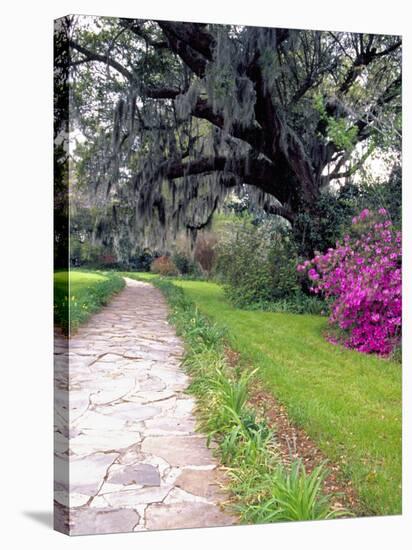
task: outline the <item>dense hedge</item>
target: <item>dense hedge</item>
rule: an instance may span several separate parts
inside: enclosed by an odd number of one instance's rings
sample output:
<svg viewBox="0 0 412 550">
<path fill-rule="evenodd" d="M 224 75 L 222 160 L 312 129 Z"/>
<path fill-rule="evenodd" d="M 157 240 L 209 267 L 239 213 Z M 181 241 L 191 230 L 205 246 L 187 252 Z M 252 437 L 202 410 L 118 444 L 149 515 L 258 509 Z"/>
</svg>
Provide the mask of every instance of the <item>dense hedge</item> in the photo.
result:
<svg viewBox="0 0 412 550">
<path fill-rule="evenodd" d="M 305 295 L 301 288 L 296 268 L 298 263 L 297 249 L 291 233 L 287 229 L 266 224 L 255 226 L 251 224 L 245 224 L 228 236 L 218 247 L 217 276 L 224 284 L 227 296 L 237 307 L 267 309 L 281 311 L 318 313 L 326 306 L 319 299 Z"/>
</svg>

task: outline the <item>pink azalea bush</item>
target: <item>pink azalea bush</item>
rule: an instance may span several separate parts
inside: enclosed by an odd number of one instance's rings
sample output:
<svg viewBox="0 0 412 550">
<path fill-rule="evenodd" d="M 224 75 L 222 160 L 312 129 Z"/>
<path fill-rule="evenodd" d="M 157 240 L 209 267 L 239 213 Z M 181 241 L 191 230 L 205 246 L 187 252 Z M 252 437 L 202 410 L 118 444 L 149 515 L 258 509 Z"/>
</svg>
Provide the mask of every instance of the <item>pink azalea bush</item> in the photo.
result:
<svg viewBox="0 0 412 550">
<path fill-rule="evenodd" d="M 343 243 L 337 242 L 335 248 L 329 248 L 325 254 L 316 254 L 314 258 L 298 266 L 298 271 L 305 273 L 311 281 L 311 292 L 322 293 L 331 303 L 330 323 L 340 329 L 342 336 L 340 340 L 348 347 L 364 352 L 385 355 L 390 353 L 400 344 L 401 332 L 402 299 L 401 282 L 401 262 L 402 258 L 401 233 L 394 229 L 385 209 L 381 208 L 376 214 L 366 209 L 352 220 L 352 234 L 344 236 Z M 339 339 L 331 339 L 336 344 Z"/>
</svg>

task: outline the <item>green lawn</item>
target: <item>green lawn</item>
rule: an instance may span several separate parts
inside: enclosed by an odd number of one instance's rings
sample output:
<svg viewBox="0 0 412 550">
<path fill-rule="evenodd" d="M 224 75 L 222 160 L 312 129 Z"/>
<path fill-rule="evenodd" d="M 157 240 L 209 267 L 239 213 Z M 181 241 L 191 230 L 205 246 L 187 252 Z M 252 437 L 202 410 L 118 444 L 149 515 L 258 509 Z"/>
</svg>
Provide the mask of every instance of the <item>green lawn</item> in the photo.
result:
<svg viewBox="0 0 412 550">
<path fill-rule="evenodd" d="M 112 295 L 124 287 L 124 281 L 118 274 L 107 272 L 91 272 L 76 269 L 68 271 L 58 271 L 54 273 L 54 306 L 55 322 L 66 332 L 74 330 L 88 319 L 91 314 L 97 311 L 105 304 L 106 304 Z"/>
<path fill-rule="evenodd" d="M 337 347 L 325 341 L 321 334 L 327 323 L 326 319 L 318 316 L 239 310 L 232 307 L 225 299 L 222 288 L 214 283 L 175 279 L 174 283 L 182 287 L 187 294 L 209 318 L 227 327 L 231 346 L 241 353 L 242 360 L 259 368 L 259 375 L 266 387 L 286 406 L 290 416 L 314 439 L 327 456 L 341 465 L 344 473 L 357 489 L 363 503 L 365 513 L 382 514 L 401 514 L 401 367 L 397 363 Z M 138 277 L 149 280 L 154 276 L 140 273 Z"/>
</svg>

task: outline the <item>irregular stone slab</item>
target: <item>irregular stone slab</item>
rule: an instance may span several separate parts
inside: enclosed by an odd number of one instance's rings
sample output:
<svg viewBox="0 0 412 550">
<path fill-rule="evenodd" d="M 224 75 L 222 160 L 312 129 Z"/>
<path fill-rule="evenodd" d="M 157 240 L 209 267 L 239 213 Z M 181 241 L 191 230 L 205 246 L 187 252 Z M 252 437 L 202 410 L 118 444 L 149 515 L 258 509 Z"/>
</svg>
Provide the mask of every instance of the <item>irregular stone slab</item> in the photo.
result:
<svg viewBox="0 0 412 550">
<path fill-rule="evenodd" d="M 170 466 L 165 460 L 158 456 L 154 456 L 150 455 L 145 457 L 143 463 L 148 464 L 155 466 L 158 470 L 162 479 L 164 478 L 165 472 L 169 471 L 171 467 Z M 165 485 L 169 485 L 168 483 L 164 483 Z"/>
<path fill-rule="evenodd" d="M 117 461 L 118 464 L 122 464 L 127 465 L 135 464 L 138 462 L 142 462 L 147 457 L 140 450 L 140 445 L 135 445 L 130 447 L 126 450 L 124 450 Z"/>
<path fill-rule="evenodd" d="M 154 366 L 152 369 L 152 374 L 161 379 L 166 385 L 170 389 L 178 390 L 187 388 L 188 383 L 188 378 L 183 372 L 179 372 L 173 369 L 162 368 Z"/>
<path fill-rule="evenodd" d="M 113 417 L 117 419 L 122 419 L 126 421 L 133 422 L 143 420 L 154 417 L 162 411 L 159 407 L 149 406 L 142 406 L 132 403 L 122 403 L 118 404 L 112 404 L 105 407 L 100 407 L 96 408 L 96 411 L 102 413 L 103 415 Z"/>
<path fill-rule="evenodd" d="M 147 487 L 130 489 L 130 487 L 122 488 L 118 492 L 102 493 L 103 498 L 111 507 L 116 508 L 133 508 L 137 505 L 155 503 L 163 501 L 171 489 L 173 487 L 167 486 L 162 487 Z M 96 503 L 92 502 L 90 506 L 94 507 Z"/>
<path fill-rule="evenodd" d="M 177 434 L 175 435 L 184 434 L 189 435 L 194 433 L 196 429 L 196 422 L 193 417 L 185 418 L 180 417 L 176 418 L 172 416 L 164 416 L 151 419 L 145 421 L 146 428 L 145 435 L 168 435 Z"/>
<path fill-rule="evenodd" d="M 208 502 L 205 498 L 189 493 L 175 486 L 168 494 L 166 498 L 164 499 L 163 504 L 170 504 L 188 502 Z"/>
<path fill-rule="evenodd" d="M 78 459 L 70 460 L 69 466 L 70 470 L 70 493 L 74 492 L 79 494 L 92 496 L 96 494 L 100 487 L 109 467 L 114 461 L 118 457 L 118 453 L 101 454 L 103 453 L 97 453 Z"/>
<path fill-rule="evenodd" d="M 115 383 L 111 380 L 103 380 L 99 379 L 96 383 L 97 387 L 95 391 L 91 394 L 90 399 L 91 403 L 97 405 L 114 402 L 122 397 L 135 388 L 135 379 L 131 377 L 129 378 L 125 378 L 117 379 Z"/>
<path fill-rule="evenodd" d="M 71 390 L 69 395 L 69 399 L 70 415 L 72 421 L 80 417 L 88 410 L 89 406 L 89 393 L 86 391 L 75 391 Z"/>
<path fill-rule="evenodd" d="M 107 480 L 108 483 L 119 484 L 126 486 L 134 484 L 144 486 L 160 486 L 160 474 L 156 467 L 149 464 L 136 464 L 122 467 L 111 472 Z"/>
<path fill-rule="evenodd" d="M 222 477 L 216 469 L 210 470 L 196 470 L 188 468 L 183 470 L 175 482 L 176 486 L 191 494 L 199 496 L 210 500 L 217 501 L 223 497 L 222 491 L 218 483 L 223 481 Z"/>
<path fill-rule="evenodd" d="M 137 394 L 140 399 L 141 399 L 143 404 L 156 402 L 160 401 L 167 400 L 172 397 L 175 397 L 175 393 L 171 390 L 165 390 L 163 391 L 139 391 Z"/>
<path fill-rule="evenodd" d="M 211 455 L 211 451 L 206 446 L 206 438 L 197 436 L 161 436 L 159 437 L 146 437 L 141 446 L 142 452 L 160 456 L 172 466 L 178 466 L 201 465 L 212 464 L 215 462 Z"/>
<path fill-rule="evenodd" d="M 118 452 L 140 442 L 141 440 L 140 432 L 128 430 L 108 430 L 104 433 L 98 430 L 92 430 L 84 429 L 80 435 L 70 440 L 70 448 L 71 452 L 79 456 L 82 455 L 89 455 L 101 451 L 103 452 L 112 451 Z"/>
<path fill-rule="evenodd" d="M 214 504 L 209 503 L 189 502 L 181 502 L 183 503 L 163 504 L 154 504 L 148 507 L 145 516 L 146 516 L 145 527 L 149 530 L 188 528 L 195 528 L 215 526 L 225 526 L 234 524 L 234 518 L 223 512 Z"/>
<path fill-rule="evenodd" d="M 140 389 L 144 391 L 158 391 L 165 390 L 167 387 L 166 383 L 156 376 L 151 375 L 146 378 L 146 379 L 141 381 L 140 384 Z"/>
<path fill-rule="evenodd" d="M 174 410 L 176 405 L 176 397 L 173 396 L 166 399 L 151 403 L 150 403 L 145 406 L 153 406 L 157 408 L 159 412 L 154 417 L 160 416 L 161 417 L 167 417 L 170 415 L 174 414 Z"/>
<path fill-rule="evenodd" d="M 195 407 L 195 402 L 194 398 L 190 397 L 185 397 L 177 400 L 176 405 L 174 412 L 174 416 L 179 417 L 185 418 L 192 413 Z"/>
<path fill-rule="evenodd" d="M 119 430 L 124 428 L 126 422 L 124 418 L 119 418 L 115 416 L 110 416 L 92 411 L 89 410 L 81 417 L 75 421 L 75 425 L 83 431 L 84 429 L 99 430 L 103 435 L 106 430 Z"/>
<path fill-rule="evenodd" d="M 111 352 L 103 354 L 102 355 L 94 364 L 93 366 L 96 368 L 100 368 L 102 366 L 101 363 L 111 363 L 116 364 L 116 363 L 119 359 L 123 357 L 123 355 L 121 354 L 114 354 L 111 350 Z"/>
<path fill-rule="evenodd" d="M 97 509 L 83 508 L 75 510 L 71 515 L 71 522 L 70 535 L 76 535 L 95 534 L 114 533 L 129 532 L 133 531 L 135 526 L 139 523 L 140 517 L 137 511 L 130 509 L 120 509 L 114 510 L 110 508 Z"/>
</svg>

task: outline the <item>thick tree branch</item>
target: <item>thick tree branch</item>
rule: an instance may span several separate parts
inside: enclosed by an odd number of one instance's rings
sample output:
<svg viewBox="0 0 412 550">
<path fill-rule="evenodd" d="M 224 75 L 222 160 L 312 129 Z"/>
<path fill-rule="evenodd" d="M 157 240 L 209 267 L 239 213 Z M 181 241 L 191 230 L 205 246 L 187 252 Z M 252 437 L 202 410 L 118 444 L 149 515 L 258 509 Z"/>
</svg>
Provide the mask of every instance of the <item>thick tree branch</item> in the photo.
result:
<svg viewBox="0 0 412 550">
<path fill-rule="evenodd" d="M 377 100 L 375 104 L 369 111 L 358 118 L 350 128 L 357 128 L 357 142 L 361 142 L 369 138 L 372 134 L 376 126 L 375 124 L 379 116 L 380 111 L 388 104 L 396 100 L 400 97 L 401 93 L 402 76 L 400 75 L 390 84 Z M 336 99 L 328 101 L 325 107 L 328 116 L 336 118 L 354 118 L 354 113 L 349 109 L 340 101 Z M 323 167 L 328 164 L 336 153 L 343 153 L 343 149 L 338 147 L 334 142 L 330 141 L 322 145 L 323 153 L 320 155 L 323 160 Z M 327 121 L 321 120 L 317 126 L 316 133 L 320 133 L 325 136 L 327 132 Z M 321 177 L 322 182 L 326 182 L 325 178 L 331 179 L 345 177 L 346 172 L 341 175 L 332 177 L 330 176 Z M 393 106 L 394 113 L 400 110 L 400 106 Z"/>
<path fill-rule="evenodd" d="M 167 29 L 168 33 L 173 33 L 179 40 L 184 42 L 193 50 L 205 57 L 208 61 L 212 61 L 213 57 L 213 52 L 215 45 L 215 39 L 206 29 L 207 25 L 198 23 L 181 23 L 166 21 L 156 21 L 163 30 Z"/>
<path fill-rule="evenodd" d="M 381 57 L 387 55 L 392 52 L 399 48 L 402 44 L 402 40 L 399 40 L 384 50 L 375 54 L 375 57 Z"/>
<path fill-rule="evenodd" d="M 88 61 L 97 61 L 109 65 L 131 82 L 133 82 L 134 78 L 133 74 L 122 65 L 113 59 L 108 56 L 100 54 L 89 49 L 83 46 L 72 40 L 69 40 L 69 46 L 74 49 L 86 56 L 85 62 Z"/>
<path fill-rule="evenodd" d="M 262 209 L 267 213 L 273 215 L 277 215 L 282 217 L 287 220 L 292 224 L 294 223 L 296 216 L 289 207 L 281 204 L 277 205 L 273 204 L 265 204 Z"/>
<path fill-rule="evenodd" d="M 71 40 L 69 45 L 87 57 L 83 59 L 71 62 L 71 66 L 73 66 L 92 61 L 97 61 L 110 66 L 124 76 L 131 82 L 135 81 L 133 74 L 122 65 L 106 55 L 99 54 Z M 165 86 L 156 88 L 150 87 L 143 88 L 142 91 L 148 98 L 159 99 L 174 99 L 183 92 L 182 90 L 174 87 L 169 87 Z"/>
<path fill-rule="evenodd" d="M 146 97 L 156 99 L 174 99 L 183 92 L 182 90 L 174 87 L 159 87 L 155 88 L 151 87 L 144 88 L 144 93 Z"/>
<path fill-rule="evenodd" d="M 223 156 L 208 156 L 184 162 L 183 160 L 164 161 L 149 178 L 143 172 L 138 174 L 134 177 L 134 184 L 136 191 L 142 184 L 151 186 L 158 180 L 163 178 L 171 180 L 187 176 L 196 176 L 213 173 L 217 173 L 222 184 L 228 188 L 243 183 L 254 186 L 276 198 L 280 203 L 289 204 L 291 200 L 291 189 L 287 174 L 280 165 L 272 163 L 261 155 L 250 154 L 250 155 L 237 158 L 227 158 Z"/>
<path fill-rule="evenodd" d="M 205 73 L 207 62 L 211 60 L 214 41 L 210 34 L 203 30 L 204 25 L 183 23 L 178 23 L 163 21 L 157 21 L 158 25 L 163 31 L 169 43 L 170 47 L 194 73 L 203 78 Z"/>
<path fill-rule="evenodd" d="M 288 125 L 273 102 L 271 94 L 266 85 L 263 77 L 260 62 L 260 52 L 258 51 L 253 61 L 247 69 L 247 74 L 255 85 L 256 96 L 255 111 L 256 119 L 262 128 L 265 139 L 263 147 L 266 156 L 283 164 L 286 162 L 301 184 L 303 199 L 312 203 L 318 194 L 318 188 L 315 179 L 314 169 L 301 141 Z"/>
<path fill-rule="evenodd" d="M 246 127 L 236 122 L 232 122 L 231 126 L 226 124 L 222 113 L 217 113 L 206 99 L 199 97 L 191 112 L 192 116 L 206 120 L 221 129 L 225 129 L 230 135 L 247 143 L 252 146 L 255 151 L 263 153 L 263 148 L 264 138 L 262 129 L 259 125 L 255 124 Z"/>
<path fill-rule="evenodd" d="M 167 41 L 163 40 L 153 40 L 149 33 L 145 31 L 141 22 L 137 20 L 123 19 L 119 20 L 120 25 L 129 30 L 138 37 L 143 39 L 147 45 L 159 50 L 165 49 L 169 49 L 169 45 Z"/>
<path fill-rule="evenodd" d="M 199 97 L 191 111 L 191 115 L 197 118 L 206 120 L 221 129 L 225 128 L 229 134 L 236 138 L 249 143 L 256 151 L 263 152 L 262 146 L 263 144 L 263 136 L 262 129 L 257 125 L 245 127 L 234 121 L 231 127 L 225 125 L 225 120 L 223 114 L 215 111 L 210 103 L 204 98 Z M 146 97 L 156 99 L 175 99 L 184 92 L 177 88 L 161 87 L 163 88 L 146 88 L 144 91 Z"/>
<path fill-rule="evenodd" d="M 349 160 L 349 154 L 343 155 L 336 165 L 332 173 L 331 173 L 322 177 L 323 186 L 329 184 L 331 180 L 338 179 L 348 178 L 352 176 L 358 169 L 362 167 L 367 158 L 370 156 L 373 151 L 373 147 L 369 147 L 365 154 L 363 154 L 361 158 L 346 170 L 342 172 L 340 170 L 343 165 Z"/>
<path fill-rule="evenodd" d="M 245 70 L 247 76 L 254 82 L 256 92 L 255 115 L 258 124 L 246 128 L 239 124 L 233 123 L 227 127 L 222 113 L 217 113 L 205 99 L 199 98 L 192 111 L 193 116 L 205 119 L 220 128 L 226 128 L 231 135 L 252 145 L 255 151 L 263 153 L 268 159 L 280 154 L 288 160 L 291 169 L 299 178 L 303 178 L 303 193 L 307 200 L 312 200 L 317 193 L 313 168 L 297 135 L 290 130 L 275 109 L 270 93 L 265 84 L 260 63 L 260 51 L 258 50 L 252 61 Z M 204 31 L 204 25 L 174 23 L 158 21 L 159 25 L 169 40 L 170 46 L 195 73 L 202 77 L 205 71 L 207 59 L 212 59 L 214 40 L 209 33 Z M 289 32 L 285 29 L 277 29 L 272 31 L 274 35 L 274 43 L 279 47 L 289 36 Z"/>
<path fill-rule="evenodd" d="M 226 157 L 221 156 L 219 157 L 209 156 L 187 162 L 183 162 L 180 160 L 166 161 L 161 164 L 150 179 L 152 182 L 160 178 L 175 179 L 186 176 L 203 174 L 218 171 L 223 171 L 227 162 Z M 141 177 L 139 174 L 137 177 Z"/>
</svg>

